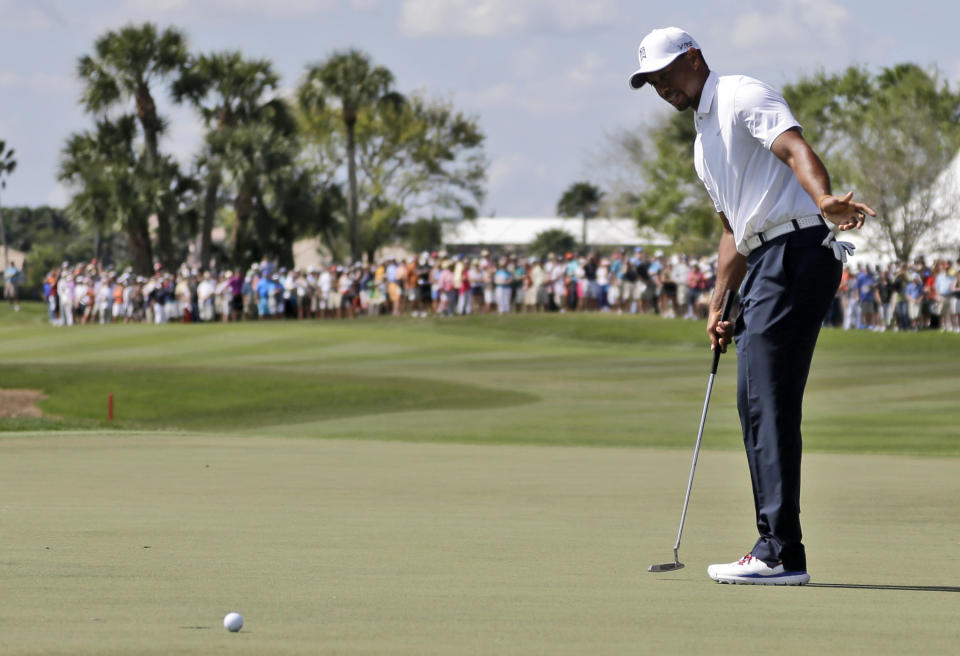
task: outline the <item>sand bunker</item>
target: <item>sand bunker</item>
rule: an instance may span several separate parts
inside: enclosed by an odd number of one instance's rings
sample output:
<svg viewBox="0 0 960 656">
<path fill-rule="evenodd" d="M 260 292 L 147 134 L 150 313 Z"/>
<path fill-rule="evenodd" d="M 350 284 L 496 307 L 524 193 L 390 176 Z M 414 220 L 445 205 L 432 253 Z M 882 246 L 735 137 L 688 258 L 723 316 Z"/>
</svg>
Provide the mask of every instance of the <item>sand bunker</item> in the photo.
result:
<svg viewBox="0 0 960 656">
<path fill-rule="evenodd" d="M 0 389 L 0 418 L 31 417 L 39 417 L 43 414 L 36 404 L 46 397 L 40 390 L 13 389 Z"/>
</svg>

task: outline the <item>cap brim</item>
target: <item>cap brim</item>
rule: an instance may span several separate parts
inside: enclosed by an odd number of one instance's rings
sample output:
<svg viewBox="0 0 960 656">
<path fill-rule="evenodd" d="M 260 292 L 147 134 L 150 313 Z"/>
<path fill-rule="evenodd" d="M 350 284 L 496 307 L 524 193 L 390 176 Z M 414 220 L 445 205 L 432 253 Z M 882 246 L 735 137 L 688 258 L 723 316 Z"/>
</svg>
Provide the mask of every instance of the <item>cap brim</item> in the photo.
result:
<svg viewBox="0 0 960 656">
<path fill-rule="evenodd" d="M 635 89 L 639 89 L 646 84 L 646 72 L 637 71 L 630 76 L 629 81 L 631 88 Z"/>
<path fill-rule="evenodd" d="M 655 63 L 648 60 L 645 65 L 633 73 L 629 79 L 630 86 L 634 89 L 638 89 L 645 85 L 647 81 L 646 76 L 650 73 L 659 71 L 667 67 L 685 53 L 681 52 L 674 55 L 668 58 Z"/>
</svg>

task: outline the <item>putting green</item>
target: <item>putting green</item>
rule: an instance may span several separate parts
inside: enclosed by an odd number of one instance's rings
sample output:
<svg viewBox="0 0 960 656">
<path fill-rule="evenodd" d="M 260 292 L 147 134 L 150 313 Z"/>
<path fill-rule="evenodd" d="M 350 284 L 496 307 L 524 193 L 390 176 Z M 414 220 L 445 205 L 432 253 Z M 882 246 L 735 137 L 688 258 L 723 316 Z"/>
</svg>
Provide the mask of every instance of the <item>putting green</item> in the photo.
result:
<svg viewBox="0 0 960 656">
<path fill-rule="evenodd" d="M 12 654 L 400 654 L 871 653 L 953 653 L 960 642 L 960 520 L 955 509 L 960 490 L 957 459 L 811 454 L 805 460 L 804 518 L 811 573 L 821 587 L 773 588 L 718 586 L 704 576 L 708 562 L 739 557 L 752 543 L 749 489 L 742 453 L 703 452 L 680 555 L 687 568 L 664 576 L 646 573 L 648 564 L 670 559 L 691 454 L 686 450 L 422 444 L 114 432 L 109 434 L 17 434 L 0 439 L 0 652 Z M 219 622 L 232 609 L 246 616 L 244 631 L 229 635 Z"/>
</svg>

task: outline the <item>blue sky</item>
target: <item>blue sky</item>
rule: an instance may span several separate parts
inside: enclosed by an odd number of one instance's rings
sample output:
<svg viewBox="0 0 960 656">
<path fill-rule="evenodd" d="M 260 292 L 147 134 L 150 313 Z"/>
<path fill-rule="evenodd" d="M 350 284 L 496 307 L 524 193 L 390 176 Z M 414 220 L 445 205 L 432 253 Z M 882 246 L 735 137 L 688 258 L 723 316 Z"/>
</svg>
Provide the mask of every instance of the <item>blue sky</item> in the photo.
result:
<svg viewBox="0 0 960 656">
<path fill-rule="evenodd" d="M 626 78 L 636 67 L 636 46 L 649 29 L 676 24 L 688 30 L 699 42 L 711 67 L 721 73 L 747 73 L 778 86 L 820 69 L 835 71 L 855 63 L 877 68 L 907 61 L 938 68 L 956 89 L 960 80 L 960 51 L 954 30 L 960 22 L 960 3 L 934 2 L 887 3 L 863 0 L 775 0 L 755 3 L 699 0 L 659 3 L 623 0 L 0 0 L 0 137 L 17 150 L 18 166 L 0 200 L 5 205 L 65 204 L 69 193 L 55 181 L 58 155 L 68 135 L 92 124 L 78 106 L 80 86 L 73 73 L 78 57 L 91 51 L 95 38 L 106 30 L 146 20 L 183 29 L 194 52 L 234 49 L 273 60 L 286 88 L 295 88 L 307 64 L 345 47 L 359 47 L 396 74 L 398 90 L 451 101 L 456 108 L 476 117 L 487 137 L 488 196 L 481 213 L 502 216 L 552 216 L 560 193 L 574 181 L 586 179 L 604 186 L 611 168 L 602 166 L 605 136 L 615 130 L 637 128 L 670 109 L 648 89 L 632 92 Z M 161 105 L 171 124 L 160 146 L 187 162 L 203 136 L 199 122 L 190 110 Z"/>
</svg>

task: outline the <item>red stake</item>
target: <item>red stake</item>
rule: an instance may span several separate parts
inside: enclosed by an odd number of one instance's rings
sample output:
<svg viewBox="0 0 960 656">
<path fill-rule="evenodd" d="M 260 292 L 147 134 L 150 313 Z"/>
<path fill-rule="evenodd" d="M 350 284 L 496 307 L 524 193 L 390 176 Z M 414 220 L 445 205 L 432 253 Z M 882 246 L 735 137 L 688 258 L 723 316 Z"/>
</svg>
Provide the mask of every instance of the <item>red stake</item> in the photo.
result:
<svg viewBox="0 0 960 656">
<path fill-rule="evenodd" d="M 113 422 L 114 416 L 114 396 L 111 392 L 108 397 L 108 419 Z"/>
</svg>

